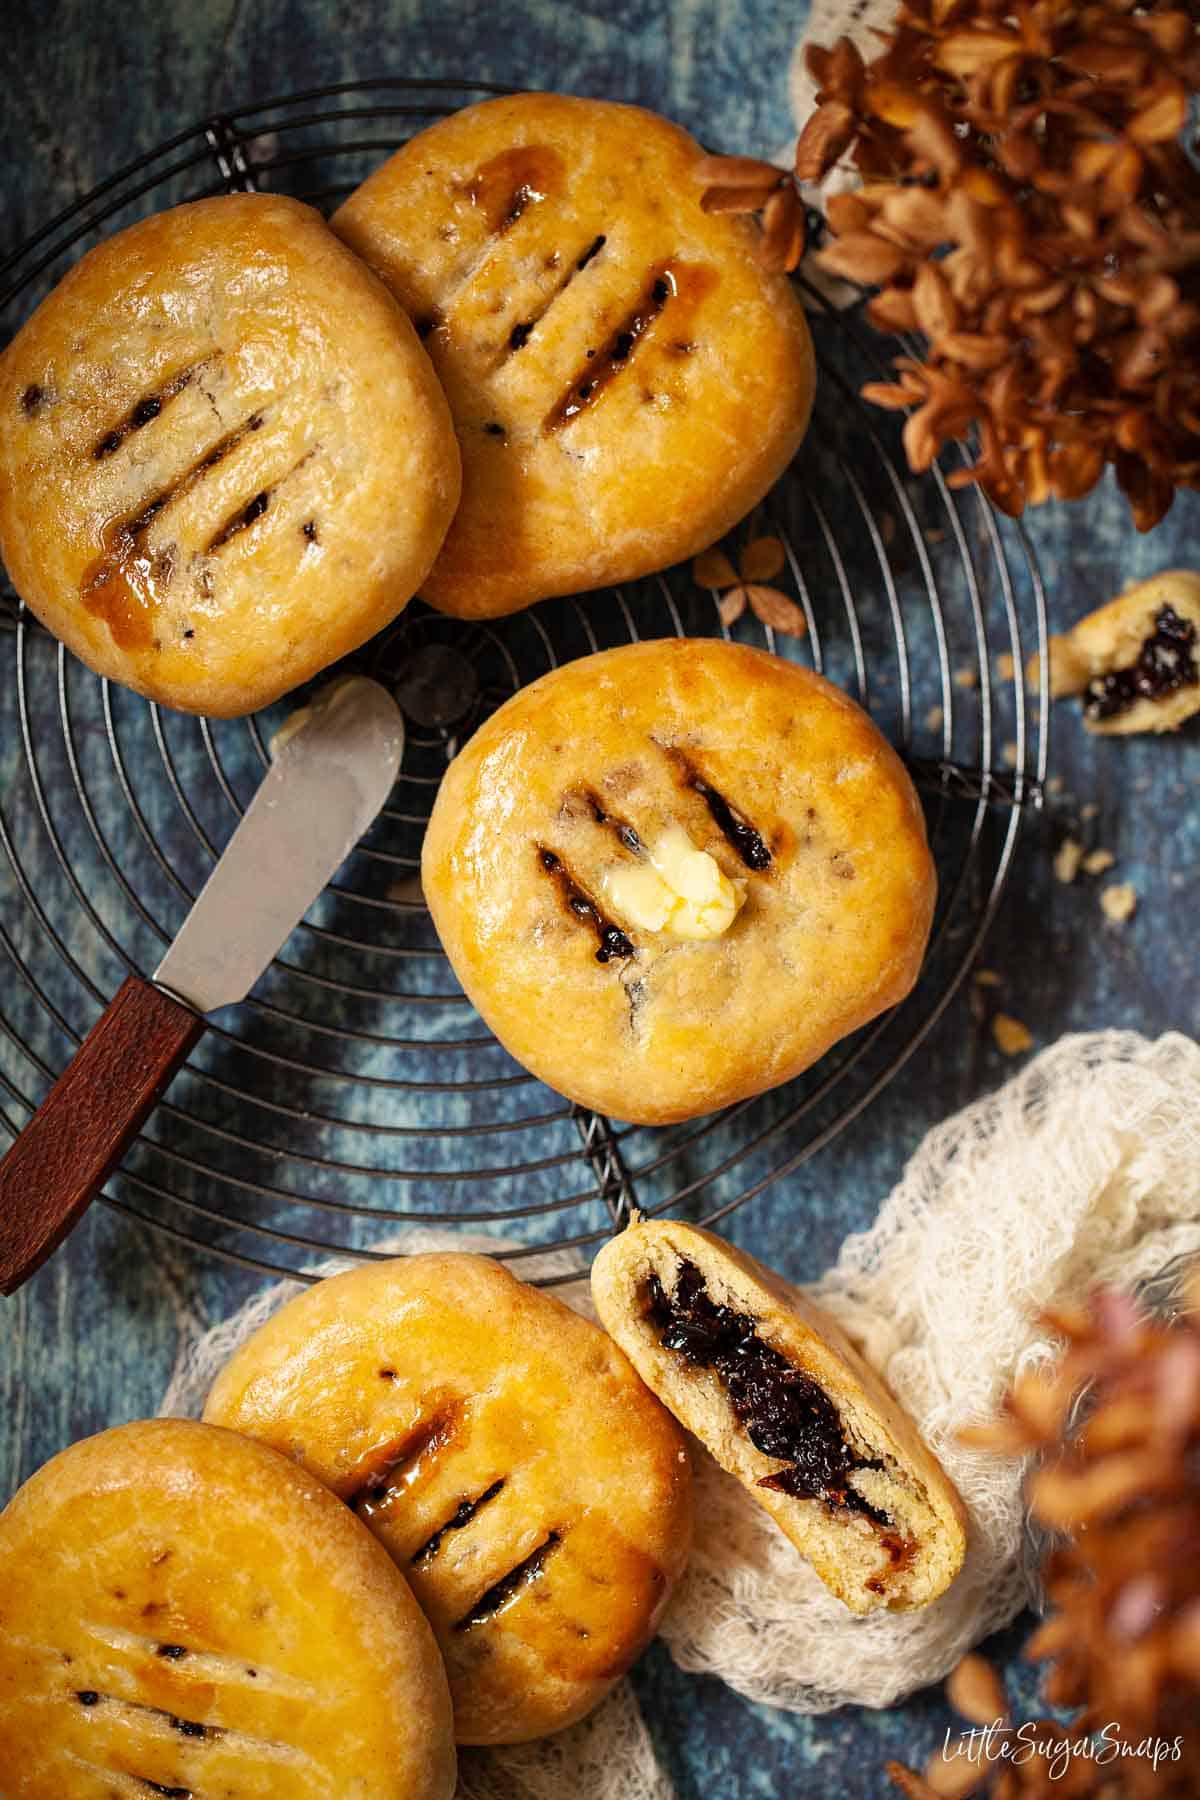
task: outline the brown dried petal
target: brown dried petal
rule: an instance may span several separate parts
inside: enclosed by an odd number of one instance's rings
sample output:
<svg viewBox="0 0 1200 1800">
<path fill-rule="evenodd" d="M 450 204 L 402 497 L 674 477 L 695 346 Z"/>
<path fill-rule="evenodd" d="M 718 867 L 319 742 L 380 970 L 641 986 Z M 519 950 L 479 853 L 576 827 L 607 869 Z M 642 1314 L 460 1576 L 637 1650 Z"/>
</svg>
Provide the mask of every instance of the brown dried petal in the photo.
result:
<svg viewBox="0 0 1200 1800">
<path fill-rule="evenodd" d="M 1135 200 L 1142 185 L 1144 169 L 1142 156 L 1131 146 L 1123 146 L 1112 161 L 1104 177 L 1101 190 L 1104 207 L 1111 212 L 1121 212 Z"/>
<path fill-rule="evenodd" d="M 924 108 L 924 103 L 918 90 L 901 82 L 880 78 L 869 83 L 866 98 L 866 109 L 883 123 L 901 130 L 910 129 Z"/>
<path fill-rule="evenodd" d="M 1152 38 L 1157 48 L 1170 56 L 1177 56 L 1195 41 L 1194 25 L 1185 11 L 1176 11 L 1141 17 L 1138 21 L 1140 29 Z"/>
<path fill-rule="evenodd" d="M 917 112 L 908 130 L 906 142 L 910 154 L 920 162 L 928 163 L 948 186 L 956 180 L 965 160 L 962 145 L 942 116 L 927 108 L 923 108 Z"/>
<path fill-rule="evenodd" d="M 763 230 L 758 252 L 758 260 L 767 268 L 780 273 L 789 272 L 797 267 L 804 254 L 806 239 L 805 213 L 794 188 L 790 185 L 772 194 L 763 210 Z"/>
<path fill-rule="evenodd" d="M 972 1759 L 965 1755 L 955 1755 L 952 1749 L 947 1757 L 940 1751 L 933 1754 L 925 1764 L 924 1775 L 929 1787 L 940 1800 L 966 1800 L 980 1789 L 988 1778 L 989 1770 L 980 1758 Z"/>
<path fill-rule="evenodd" d="M 1009 473 L 978 471 L 979 484 L 995 506 L 1009 517 L 1020 518 L 1024 509 L 1025 497 L 1017 481 Z"/>
<path fill-rule="evenodd" d="M 1007 117 L 1014 108 L 1017 89 L 1026 66 L 1026 59 L 1021 55 L 1015 54 L 993 65 L 988 72 L 986 80 L 987 104 L 991 112 L 1000 117 Z"/>
<path fill-rule="evenodd" d="M 1071 291 L 1071 284 L 1066 280 L 1062 280 L 1030 293 L 1023 293 L 1013 304 L 1013 311 L 1016 316 L 1036 315 L 1051 311 L 1067 299 Z"/>
<path fill-rule="evenodd" d="M 731 627 L 745 612 L 749 600 L 745 586 L 739 585 L 722 594 L 719 600 L 717 609 L 722 624 L 726 627 Z"/>
<path fill-rule="evenodd" d="M 745 187 L 754 188 L 775 186 L 782 179 L 783 173 L 777 166 L 763 160 L 742 156 L 705 155 L 695 161 L 691 171 L 693 179 L 703 186 L 719 186 L 724 188 Z"/>
<path fill-rule="evenodd" d="M 1132 51 L 1128 45 L 1086 41 L 1081 45 L 1067 47 L 1059 52 L 1058 59 L 1061 66 L 1086 77 L 1091 81 L 1138 87 L 1144 84 L 1150 60 L 1146 54 Z"/>
<path fill-rule="evenodd" d="M 1058 1435 L 1072 1398 L 1071 1390 L 1039 1371 L 1027 1371 L 1017 1378 L 1008 1397 L 1008 1405 L 1013 1414 L 1026 1428 L 1031 1440 L 1048 1442 Z"/>
<path fill-rule="evenodd" d="M 1170 1636 L 1169 1649 L 1170 1665 L 1174 1671 L 1200 1685 L 1200 1600 L 1181 1614 Z"/>
<path fill-rule="evenodd" d="M 913 404 L 914 396 L 905 388 L 898 385 L 883 383 L 866 383 L 860 390 L 861 396 L 869 402 L 888 410 L 906 409 Z"/>
<path fill-rule="evenodd" d="M 850 146 L 858 133 L 858 120 L 850 107 L 841 101 L 831 100 L 819 106 L 806 122 L 799 136 L 795 156 L 795 176 L 802 181 L 818 182 L 824 178 Z"/>
<path fill-rule="evenodd" d="M 933 60 L 938 67 L 953 75 L 964 77 L 989 69 L 1021 49 L 1020 38 L 1007 31 L 991 31 L 977 27 L 968 27 L 949 34 L 937 45 Z"/>
<path fill-rule="evenodd" d="M 886 333 L 901 333 L 917 329 L 916 315 L 910 290 L 892 287 L 885 289 L 871 299 L 866 309 L 868 319 L 876 329 Z"/>
<path fill-rule="evenodd" d="M 756 538 L 747 544 L 739 559 L 740 574 L 743 581 L 751 583 L 773 581 L 786 564 L 786 553 L 783 543 L 776 535 L 766 535 Z"/>
<path fill-rule="evenodd" d="M 1168 1461 L 1147 1451 L 1134 1451 L 1074 1469 L 1065 1464 L 1041 1469 L 1029 1478 L 1029 1497 L 1034 1512 L 1047 1526 L 1071 1531 L 1111 1516 L 1133 1501 L 1169 1487 L 1174 1472 Z"/>
<path fill-rule="evenodd" d="M 838 240 L 818 255 L 820 266 L 828 272 L 867 286 L 880 285 L 893 279 L 904 268 L 907 258 L 899 247 L 889 244 L 868 232 L 853 232 Z"/>
<path fill-rule="evenodd" d="M 693 560 L 691 571 L 693 580 L 701 587 L 716 590 L 734 586 L 738 583 L 739 577 L 730 558 L 719 548 L 714 547 L 703 552 Z"/>
<path fill-rule="evenodd" d="M 940 338 L 935 346 L 935 353 L 960 363 L 973 372 L 979 372 L 995 369 L 1007 360 L 1013 349 L 1012 341 L 1006 336 L 991 336 L 961 332 L 953 332 Z"/>
<path fill-rule="evenodd" d="M 933 263 L 925 263 L 918 271 L 912 290 L 913 306 L 920 329 L 932 340 L 953 332 L 957 329 L 960 317 L 960 310 L 945 279 Z"/>
<path fill-rule="evenodd" d="M 1009 1710 L 1007 1697 L 994 1668 L 979 1654 L 967 1654 L 951 1673 L 946 1683 L 946 1697 L 957 1712 L 972 1724 L 981 1726 L 1007 1718 Z"/>
<path fill-rule="evenodd" d="M 1164 334 L 1154 329 L 1145 329 L 1119 341 L 1112 365 L 1117 384 L 1122 389 L 1136 389 L 1153 381 L 1164 368 L 1169 352 L 1169 344 Z"/>
<path fill-rule="evenodd" d="M 787 596 L 775 588 L 756 584 L 747 584 L 745 590 L 751 610 L 764 625 L 784 634 L 799 637 L 807 632 L 807 623 L 803 611 Z"/>
<path fill-rule="evenodd" d="M 1095 442 L 1079 441 L 1069 445 L 1056 448 L 1050 457 L 1050 478 L 1052 490 L 1058 499 L 1068 500 L 1081 498 L 1093 489 L 1103 473 L 1105 458 L 1103 446 Z"/>
<path fill-rule="evenodd" d="M 826 204 L 826 216 L 831 229 L 838 235 L 864 230 L 871 224 L 872 212 L 859 195 L 847 192 L 829 195 Z"/>
<path fill-rule="evenodd" d="M 1146 144 L 1168 141 L 1177 138 L 1187 122 L 1188 100 L 1186 89 L 1180 86 L 1166 90 L 1136 115 L 1127 127 L 1128 136 L 1137 143 Z"/>
<path fill-rule="evenodd" d="M 885 1771 L 891 1781 L 908 1800 L 941 1800 L 936 1792 L 924 1779 L 902 1765 L 894 1761 L 890 1761 L 885 1764 Z"/>
<path fill-rule="evenodd" d="M 860 51 L 850 38 L 842 36 L 834 46 L 827 63 L 823 85 L 830 95 L 851 104 L 857 104 L 861 97 L 865 73 L 865 67 Z"/>
<path fill-rule="evenodd" d="M 1088 182 L 1096 180 L 1103 176 L 1120 152 L 1121 147 L 1118 141 L 1106 140 L 1085 140 L 1075 151 L 1072 164 L 1073 171 L 1079 180 Z"/>
<path fill-rule="evenodd" d="M 1023 1655 L 1030 1661 L 1046 1660 L 1057 1657 L 1070 1646 L 1078 1630 L 1071 1619 L 1061 1613 L 1050 1617 L 1033 1633 L 1024 1646 Z"/>
<path fill-rule="evenodd" d="M 902 440 L 910 469 L 915 473 L 925 473 L 932 465 L 944 440 L 938 412 L 931 403 L 927 403 L 910 416 L 903 429 Z"/>
<path fill-rule="evenodd" d="M 879 211 L 888 223 L 919 246 L 933 248 L 940 246 L 947 239 L 947 224 L 942 200 L 927 188 L 913 187 L 895 189 L 886 196 Z"/>
<path fill-rule="evenodd" d="M 1149 325 L 1163 321 L 1179 305 L 1180 295 L 1178 283 L 1167 274 L 1158 274 L 1151 277 L 1141 290 L 1137 303 L 1137 313 L 1140 324 Z"/>
<path fill-rule="evenodd" d="M 768 187 L 728 186 L 713 186 L 706 189 L 701 196 L 701 210 L 708 214 L 721 213 L 745 213 L 760 211 L 778 190 L 778 181 Z"/>
</svg>

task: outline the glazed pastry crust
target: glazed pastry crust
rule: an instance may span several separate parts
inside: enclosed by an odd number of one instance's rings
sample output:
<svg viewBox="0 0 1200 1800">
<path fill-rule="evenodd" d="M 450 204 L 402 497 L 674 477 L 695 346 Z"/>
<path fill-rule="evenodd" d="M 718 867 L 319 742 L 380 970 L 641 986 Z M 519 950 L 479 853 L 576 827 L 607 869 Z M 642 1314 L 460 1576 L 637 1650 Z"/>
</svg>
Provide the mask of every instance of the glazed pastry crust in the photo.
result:
<svg viewBox="0 0 1200 1800">
<path fill-rule="evenodd" d="M 378 270 L 419 326 L 450 400 L 464 459 L 464 501 L 422 595 L 442 610 L 469 618 L 505 614 L 543 598 L 627 580 L 693 555 L 714 542 L 760 500 L 793 456 L 807 426 L 814 386 L 814 359 L 803 311 L 786 278 L 766 272 L 756 260 L 757 230 L 741 217 L 703 214 L 694 169 L 702 150 L 681 127 L 636 106 L 536 93 L 489 100 L 429 127 L 375 172 L 335 215 L 333 227 Z M 659 305 L 654 284 L 664 278 L 673 292 Z"/>
<path fill-rule="evenodd" d="M 0 359 L 0 551 L 19 596 L 94 671 L 176 709 L 230 717 L 262 707 L 362 644 L 401 611 L 434 560 L 457 503 L 462 477 L 446 399 L 410 323 L 383 287 L 306 205 L 274 195 L 236 195 L 189 203 L 136 224 L 90 251 L 43 302 Z"/>
<path fill-rule="evenodd" d="M 832 1318 L 779 1276 L 709 1232 L 671 1221 L 641 1221 L 605 1245 L 592 1267 L 592 1289 L 599 1316 L 648 1385 L 730 1474 L 737 1476 L 811 1564 L 824 1583 L 854 1612 L 913 1609 L 936 1599 L 958 1574 L 965 1556 L 967 1517 L 960 1498 L 909 1418 Z M 758 1319 L 757 1334 L 818 1383 L 835 1404 L 849 1442 L 886 1466 L 881 1470 L 858 1470 L 850 1479 L 864 1497 L 896 1523 L 891 1535 L 864 1518 L 836 1511 L 818 1499 L 799 1498 L 756 1485 L 786 1463 L 758 1451 L 739 1423 L 718 1375 L 665 1348 L 647 1314 L 647 1281 L 653 1272 L 670 1293 L 682 1258 L 702 1270 L 712 1300 Z M 886 1546 L 889 1536 L 916 1547 L 897 1564 Z"/>
<path fill-rule="evenodd" d="M 1086 693 L 1090 683 L 1111 673 L 1134 667 L 1162 609 L 1169 606 L 1180 619 L 1190 624 L 1200 639 L 1200 574 L 1173 569 L 1132 586 L 1115 599 L 1084 617 L 1067 633 L 1049 639 L 1050 693 L 1053 698 Z M 1200 682 L 1190 682 L 1159 698 L 1137 697 L 1129 707 L 1107 718 L 1084 718 L 1087 729 L 1102 736 L 1172 731 L 1200 711 Z M 1026 670 L 1029 686 L 1038 687 L 1040 676 L 1040 660 L 1035 654 Z"/>
<path fill-rule="evenodd" d="M 517 693 L 482 727 L 450 766 L 432 812 L 423 850 L 423 889 L 445 950 L 467 994 L 508 1051 L 552 1087 L 600 1113 L 656 1125 L 699 1115 L 788 1080 L 820 1057 L 834 1042 L 906 996 L 918 974 L 933 912 L 936 885 L 919 802 L 899 760 L 860 707 L 823 679 L 764 652 L 714 639 L 670 639 L 611 650 L 570 663 Z M 548 876 L 540 853 L 551 851 L 587 892 L 602 897 L 607 871 L 634 860 L 618 838 L 615 821 L 630 823 L 646 844 L 675 822 L 734 879 L 746 882 L 746 901 L 725 935 L 699 943 L 641 929 L 609 905 L 636 954 L 598 962 L 596 934 L 565 904 L 562 885 Z M 697 773 L 761 833 L 773 858 L 765 872 L 748 869 L 689 780 Z M 612 818 L 597 824 L 594 801 Z"/>
<path fill-rule="evenodd" d="M 157 1789 L 258 1800 L 449 1800 L 455 1789 L 455 1759 L 445 1675 L 427 1624 L 385 1554 L 315 1479 L 260 1445 L 194 1421 L 158 1420 L 119 1427 L 71 1447 L 39 1470 L 0 1516 L 0 1768 L 7 1800 L 125 1800 Z"/>
<path fill-rule="evenodd" d="M 308 1469 L 360 1512 L 402 1569 L 433 1626 L 448 1667 L 460 1743 L 512 1743 L 556 1731 L 591 1710 L 650 1640 L 690 1545 L 690 1476 L 681 1432 L 600 1328 L 484 1257 L 437 1253 L 373 1265 L 321 1282 L 282 1309 L 234 1356 L 210 1393 L 205 1417 L 268 1443 Z M 465 1625 L 486 1595 L 532 1556 L 539 1568 L 486 1617 Z"/>
</svg>

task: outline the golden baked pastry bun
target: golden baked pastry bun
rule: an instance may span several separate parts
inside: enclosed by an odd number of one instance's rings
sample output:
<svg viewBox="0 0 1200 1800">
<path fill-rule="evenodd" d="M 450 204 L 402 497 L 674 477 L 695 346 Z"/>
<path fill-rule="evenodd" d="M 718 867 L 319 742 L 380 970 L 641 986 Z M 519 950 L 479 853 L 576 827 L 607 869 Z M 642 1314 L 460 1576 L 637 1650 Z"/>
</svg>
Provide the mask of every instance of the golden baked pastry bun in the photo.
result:
<svg viewBox="0 0 1200 1800">
<path fill-rule="evenodd" d="M 393 1557 L 431 1621 L 448 1670 L 460 1743 L 515 1743 L 559 1730 L 592 1709 L 649 1641 L 691 1547 L 690 1473 L 681 1432 L 606 1334 L 551 1295 L 523 1283 L 486 1257 L 450 1253 L 416 1255 L 365 1267 L 320 1282 L 282 1308 L 236 1353 L 213 1387 L 204 1416 L 273 1446 L 317 1476 L 357 1511 Z"/>
<path fill-rule="evenodd" d="M 462 469 L 448 409 L 432 367 L 402 309 L 312 209 L 283 197 L 245 194 L 185 204 L 135 224 L 89 251 L 42 303 L 0 357 L 0 551 L 17 592 L 39 619 L 94 671 L 178 710 L 233 717 L 262 707 L 361 645 L 404 608 L 433 562 L 458 501 Z"/>
<path fill-rule="evenodd" d="M 652 1390 L 774 1519 L 830 1590 L 855 1613 L 919 1608 L 937 1598 L 957 1576 L 965 1557 L 967 1520 L 962 1501 L 911 1420 L 832 1318 L 784 1279 L 707 1231 L 672 1221 L 641 1221 L 606 1244 L 592 1267 L 592 1291 L 600 1317 Z"/>
<path fill-rule="evenodd" d="M 455 1755 L 445 1674 L 433 1638 L 407 1587 L 371 1536 L 313 1477 L 260 1444 L 198 1422 L 173 1419 L 126 1424 L 74 1445 L 35 1473 L 0 1516 L 0 1785 L 6 1800 L 123 1800 L 150 1794 L 261 1800 L 449 1800 L 455 1789 Z"/>
<path fill-rule="evenodd" d="M 937 888 L 919 801 L 900 761 L 862 709 L 826 680 L 771 654 L 718 639 L 666 639 L 608 650 L 564 665 L 514 695 L 482 726 L 450 765 L 434 804 L 423 848 L 422 887 L 444 949 L 468 996 L 509 1053 L 551 1087 L 599 1113 L 659 1125 L 700 1115 L 782 1083 L 808 1067 L 836 1041 L 904 998 L 918 977 Z"/>
<path fill-rule="evenodd" d="M 380 273 L 417 324 L 450 400 L 464 460 L 463 502 L 421 595 L 442 611 L 468 617 L 504 615 L 541 599 L 628 580 L 691 556 L 713 543 L 763 497 L 795 453 L 808 423 L 814 388 L 814 355 L 802 308 L 786 277 L 765 271 L 756 259 L 757 229 L 741 217 L 703 213 L 694 169 L 701 149 L 680 126 L 639 107 L 552 94 L 524 94 L 482 102 L 425 129 L 371 175 L 334 215 L 333 228 Z"/>
</svg>

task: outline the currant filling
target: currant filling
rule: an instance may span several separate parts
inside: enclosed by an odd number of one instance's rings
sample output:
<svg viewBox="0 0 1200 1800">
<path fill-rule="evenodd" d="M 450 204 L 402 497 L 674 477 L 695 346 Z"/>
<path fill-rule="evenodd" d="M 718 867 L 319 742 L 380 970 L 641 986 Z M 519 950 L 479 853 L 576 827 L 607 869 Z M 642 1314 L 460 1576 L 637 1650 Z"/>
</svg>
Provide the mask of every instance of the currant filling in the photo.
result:
<svg viewBox="0 0 1200 1800">
<path fill-rule="evenodd" d="M 649 1316 L 665 1348 L 683 1356 L 692 1365 L 715 1369 L 723 1382 L 736 1415 L 754 1446 L 766 1455 L 784 1460 L 788 1466 L 760 1479 L 757 1485 L 798 1497 L 820 1498 L 833 1507 L 857 1513 L 882 1527 L 891 1527 L 892 1520 L 849 1485 L 849 1476 L 858 1469 L 882 1469 L 882 1463 L 857 1456 L 847 1441 L 835 1406 L 818 1384 L 757 1335 L 755 1319 L 711 1300 L 701 1270 L 683 1258 L 670 1296 L 655 1273 L 648 1279 Z"/>
<path fill-rule="evenodd" d="M 1196 657 L 1196 628 L 1191 622 L 1180 617 L 1170 605 L 1164 605 L 1155 616 L 1153 630 L 1143 643 L 1137 661 L 1128 668 L 1112 671 L 1089 682 L 1084 705 L 1085 718 L 1105 721 L 1126 711 L 1140 698 L 1157 700 L 1185 686 L 1196 685 L 1200 678 Z"/>
</svg>

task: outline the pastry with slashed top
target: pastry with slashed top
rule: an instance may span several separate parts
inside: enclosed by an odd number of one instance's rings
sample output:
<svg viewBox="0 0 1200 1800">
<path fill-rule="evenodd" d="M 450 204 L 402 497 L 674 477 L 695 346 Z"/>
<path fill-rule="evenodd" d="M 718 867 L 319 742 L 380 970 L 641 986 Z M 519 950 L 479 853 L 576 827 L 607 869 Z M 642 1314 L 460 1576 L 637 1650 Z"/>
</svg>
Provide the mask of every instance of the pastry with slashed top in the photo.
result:
<svg viewBox="0 0 1200 1800">
<path fill-rule="evenodd" d="M 158 1420 L 121 1426 L 72 1446 L 35 1473 L 0 1516 L 0 1789 L 7 1800 L 220 1800 L 449 1800 L 455 1789 L 455 1758 L 446 1678 L 432 1635 L 408 1589 L 371 1536 L 312 1476 L 258 1443 L 192 1420 Z"/>
<path fill-rule="evenodd" d="M 796 1076 L 840 1038 L 905 997 L 917 977 L 930 926 L 936 884 L 919 801 L 899 760 L 861 708 L 827 681 L 776 656 L 718 639 L 667 639 L 601 652 L 559 668 L 513 696 L 471 739 L 444 776 L 426 834 L 422 870 L 424 892 L 447 955 L 468 996 L 511 1054 L 553 1088 L 600 1112 L 641 1123 L 665 1123 L 709 1112 Z"/>
<path fill-rule="evenodd" d="M 590 589 L 645 574 L 704 550 L 760 500 L 794 454 L 807 425 L 814 387 L 814 358 L 802 307 L 787 281 L 758 264 L 756 229 L 743 218 L 702 212 L 695 169 L 701 148 L 680 126 L 639 107 L 552 94 L 524 94 L 486 101 L 425 129 L 371 175 L 334 216 L 334 228 L 382 275 L 418 326 L 448 395 L 464 458 L 464 501 L 421 594 L 444 611 L 473 618 L 507 613 L 546 597 Z"/>
<path fill-rule="evenodd" d="M 646 1646 L 685 1562 L 690 1544 L 690 1475 L 681 1433 L 606 1334 L 551 1295 L 523 1283 L 485 1256 L 426 1253 L 367 1267 L 321 1282 L 285 1306 L 236 1354 L 214 1385 L 204 1416 L 268 1443 L 319 1477 L 367 1523 L 404 1573 L 433 1625 L 449 1674 L 460 1743 L 515 1743 L 560 1729 L 589 1711 Z"/>
<path fill-rule="evenodd" d="M 828 1587 L 855 1613 L 920 1608 L 943 1593 L 962 1568 L 966 1544 L 966 1514 L 960 1498 L 909 1417 L 851 1344 L 835 1320 L 784 1279 L 710 1233 L 675 1221 L 639 1221 L 605 1246 L 592 1267 L 592 1291 L 601 1319 L 655 1393 L 774 1519 Z"/>
<path fill-rule="evenodd" d="M 175 709 L 230 717 L 262 707 L 362 644 L 400 612 L 433 562 L 458 501 L 461 471 L 452 422 L 429 359 L 395 300 L 311 209 L 284 197 L 246 194 L 188 203 L 139 222 L 96 246 L 64 277 L 0 356 L 0 552 L 21 599 L 89 667 Z"/>
</svg>

